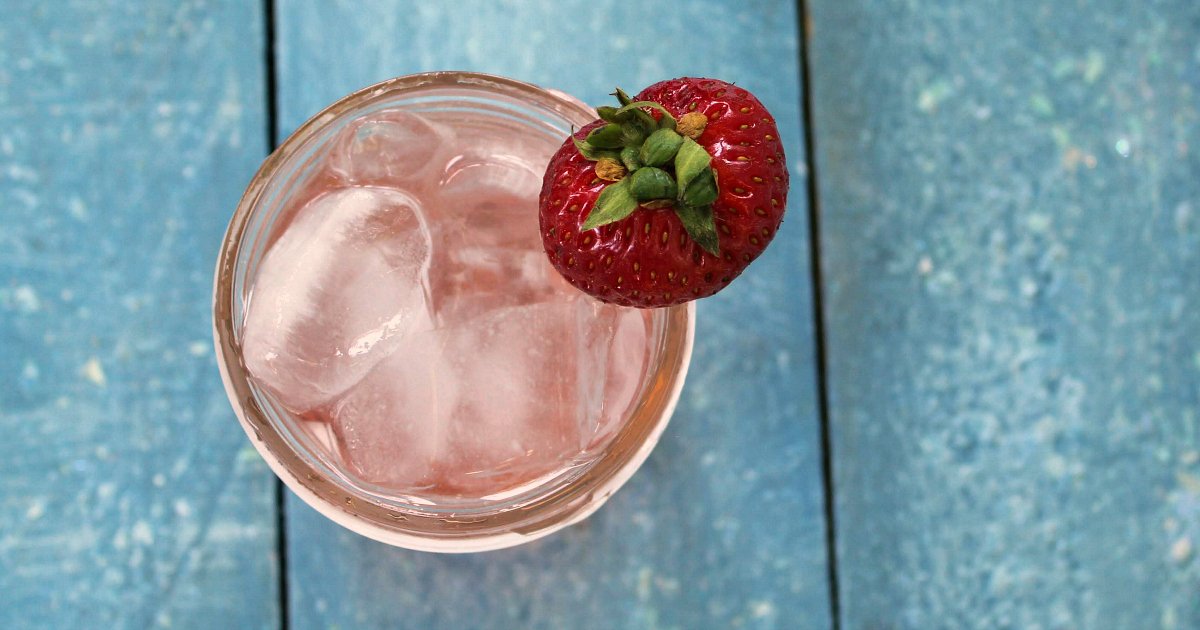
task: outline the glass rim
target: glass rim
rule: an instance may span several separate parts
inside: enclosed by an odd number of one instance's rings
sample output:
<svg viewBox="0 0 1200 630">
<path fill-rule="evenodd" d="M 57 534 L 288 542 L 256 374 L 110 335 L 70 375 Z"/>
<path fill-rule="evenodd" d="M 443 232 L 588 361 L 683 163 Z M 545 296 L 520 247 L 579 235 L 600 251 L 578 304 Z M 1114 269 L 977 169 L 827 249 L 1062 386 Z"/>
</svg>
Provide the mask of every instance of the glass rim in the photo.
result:
<svg viewBox="0 0 1200 630">
<path fill-rule="evenodd" d="M 223 238 L 215 272 L 213 310 L 213 332 L 219 366 L 226 392 L 243 429 L 275 474 L 306 503 L 348 529 L 389 544 L 417 550 L 461 552 L 503 548 L 536 539 L 582 519 L 594 511 L 640 467 L 661 436 L 677 404 L 691 356 L 694 336 L 695 302 L 667 309 L 657 366 L 636 409 L 592 466 L 578 477 L 550 486 L 522 505 L 485 514 L 441 514 L 382 505 L 371 499 L 372 493 L 347 480 L 324 476 L 303 453 L 297 452 L 258 404 L 234 334 L 237 266 L 250 219 L 256 215 L 262 195 L 295 152 L 334 119 L 380 100 L 406 96 L 432 89 L 465 89 L 487 94 L 518 96 L 524 106 L 555 114 L 568 122 L 590 121 L 595 116 L 590 107 L 565 93 L 502 77 L 472 72 L 432 72 L 392 78 L 356 91 L 336 101 L 298 127 L 264 161 L 246 188 Z"/>
</svg>

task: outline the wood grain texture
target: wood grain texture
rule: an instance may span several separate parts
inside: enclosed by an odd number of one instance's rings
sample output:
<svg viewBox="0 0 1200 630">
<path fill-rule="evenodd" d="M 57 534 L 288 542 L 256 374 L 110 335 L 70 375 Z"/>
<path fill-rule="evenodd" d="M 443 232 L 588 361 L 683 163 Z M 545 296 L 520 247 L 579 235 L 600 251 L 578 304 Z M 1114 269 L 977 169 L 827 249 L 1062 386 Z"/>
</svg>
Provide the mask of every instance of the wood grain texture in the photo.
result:
<svg viewBox="0 0 1200 630">
<path fill-rule="evenodd" d="M 917 628 L 1200 628 L 1200 566 L 1193 551 L 1200 542 L 1200 476 L 1197 429 L 1200 374 L 1200 114 L 1200 5 L 1191 0 L 1148 3 L 1003 1 L 960 3 L 919 0 L 811 1 L 813 89 L 821 212 L 842 628 L 849 630 Z"/>
<path fill-rule="evenodd" d="M 435 2 L 381 1 L 350 3 L 279 1 L 280 131 L 286 134 L 325 105 L 352 90 L 389 77 L 429 70 L 466 69 L 505 75 L 573 93 L 600 104 L 617 84 L 633 91 L 660 79 L 683 75 L 707 75 L 734 81 L 757 94 L 778 119 L 794 179 L 787 223 L 769 251 L 725 292 L 700 303 L 695 357 L 679 409 L 658 449 L 634 479 L 588 522 L 522 548 L 467 557 L 441 556 L 391 549 L 339 529 L 292 497 L 288 504 L 290 582 L 293 625 L 298 629 L 333 628 L 826 628 L 830 627 L 816 409 L 799 82 L 797 30 L 793 3 L 785 0 L 668 2 L 577 1 L 573 0 Z"/>
<path fill-rule="evenodd" d="M 239 2 L 82 1 L 57 3 L 7 0 L 0 23 L 0 357 L 0 626 L 7 630 L 95 628 L 278 628 L 272 477 L 237 425 L 223 391 L 211 348 L 211 276 L 220 240 L 237 199 L 266 150 L 260 6 Z"/>
</svg>

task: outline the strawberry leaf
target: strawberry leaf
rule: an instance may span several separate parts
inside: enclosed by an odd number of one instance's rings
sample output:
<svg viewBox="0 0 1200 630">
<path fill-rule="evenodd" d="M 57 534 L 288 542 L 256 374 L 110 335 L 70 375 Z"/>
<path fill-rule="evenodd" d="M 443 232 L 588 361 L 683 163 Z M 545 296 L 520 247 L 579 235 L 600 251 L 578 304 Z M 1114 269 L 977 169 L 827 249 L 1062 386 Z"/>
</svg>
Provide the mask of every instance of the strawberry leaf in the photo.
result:
<svg viewBox="0 0 1200 630">
<path fill-rule="evenodd" d="M 601 106 L 596 108 L 596 111 L 599 118 L 609 123 L 618 123 L 622 122 L 616 117 L 617 108 L 609 106 Z"/>
<path fill-rule="evenodd" d="M 597 148 L 604 149 L 620 149 L 622 145 L 622 127 L 617 124 L 609 124 L 593 130 L 587 136 L 585 142 Z"/>
<path fill-rule="evenodd" d="M 626 177 L 605 187 L 580 229 L 586 231 L 626 218 L 638 207 L 638 202 L 631 190 L 630 177 Z"/>
<path fill-rule="evenodd" d="M 635 127 L 640 128 L 641 135 L 632 140 L 627 138 L 626 146 L 638 144 L 648 135 L 660 127 L 660 121 L 656 121 L 653 117 L 639 106 L 629 107 L 634 101 L 622 90 L 618 88 L 612 95 L 616 97 L 622 107 L 614 111 L 610 114 L 615 122 L 626 125 L 628 130 L 632 131 Z M 670 114 L 657 103 L 651 103 L 647 106 L 656 106 L 664 112 L 664 118 L 661 125 L 665 127 L 666 121 Z M 675 120 L 671 118 L 671 128 L 674 128 Z"/>
<path fill-rule="evenodd" d="M 675 204 L 675 210 L 690 238 L 698 244 L 706 251 L 714 256 L 719 256 L 719 238 L 711 205 L 695 206 L 689 206 L 685 204 Z"/>
<path fill-rule="evenodd" d="M 647 201 L 657 199 L 666 199 L 673 200 L 677 194 L 676 185 L 671 176 L 661 169 L 650 167 L 644 167 L 637 170 L 630 176 L 630 191 L 638 201 Z"/>
<path fill-rule="evenodd" d="M 622 106 L 628 105 L 632 100 L 624 91 L 617 87 L 615 92 L 610 95 L 616 97 Z"/>
<path fill-rule="evenodd" d="M 662 128 L 674 130 L 678 122 L 669 111 L 659 103 L 651 101 L 637 101 L 622 105 L 621 109 L 617 110 L 618 115 L 627 111 L 639 111 L 645 107 L 658 110 L 662 115 L 661 121 L 654 121 L 652 116 L 642 110 L 642 112 L 646 117 L 650 118 L 651 125 L 651 129 L 658 128 Z"/>
<path fill-rule="evenodd" d="M 650 135 L 645 141 L 641 148 L 640 159 L 645 166 L 658 166 L 669 162 L 676 154 L 683 140 L 682 136 L 669 129 L 659 129 Z"/>
<path fill-rule="evenodd" d="M 704 206 L 712 203 L 718 198 L 718 187 L 712 169 L 710 168 L 702 171 L 691 180 L 680 196 L 681 201 L 686 205 L 697 206 Z"/>
<path fill-rule="evenodd" d="M 620 159 L 628 171 L 634 171 L 642 167 L 640 159 L 640 148 L 636 146 L 628 146 L 621 150 Z"/>
<path fill-rule="evenodd" d="M 626 147 L 640 147 L 652 130 L 648 130 L 645 125 L 634 117 L 630 117 L 628 121 L 622 124 L 622 144 Z"/>
<path fill-rule="evenodd" d="M 656 130 L 659 126 L 652 116 L 638 108 L 624 110 L 609 106 L 598 106 L 596 110 L 598 117 L 610 124 L 619 125 L 621 129 L 620 146 L 631 146 L 640 145 L 650 133 Z M 625 97 L 620 99 L 623 105 L 631 101 L 628 96 L 619 91 Z M 611 131 L 607 133 L 615 133 Z"/>
<path fill-rule="evenodd" d="M 577 139 L 573 139 L 574 144 L 584 158 L 590 161 L 597 161 L 603 158 L 609 158 L 620 161 L 620 152 L 615 150 L 598 148 L 585 141 L 581 141 Z"/>
<path fill-rule="evenodd" d="M 699 175 L 706 170 L 710 171 L 711 157 L 705 149 L 693 140 L 685 137 L 676 154 L 674 163 L 678 187 L 680 192 L 686 191 L 693 180 Z"/>
</svg>

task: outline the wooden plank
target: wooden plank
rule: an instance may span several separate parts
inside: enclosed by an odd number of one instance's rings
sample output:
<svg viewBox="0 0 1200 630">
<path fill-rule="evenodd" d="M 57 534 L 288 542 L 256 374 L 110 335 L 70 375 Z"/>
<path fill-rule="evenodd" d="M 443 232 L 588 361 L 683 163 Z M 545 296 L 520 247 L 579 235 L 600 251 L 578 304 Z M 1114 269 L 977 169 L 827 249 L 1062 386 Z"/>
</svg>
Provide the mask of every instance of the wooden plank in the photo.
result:
<svg viewBox="0 0 1200 630">
<path fill-rule="evenodd" d="M 885 628 L 1200 628 L 1200 566 L 1192 550 L 1200 543 L 1197 418 L 1200 374 L 1200 157 L 1200 61 L 1196 47 L 1200 5 L 1191 0 L 1148 3 L 1007 1 L 968 3 L 814 0 L 811 4 L 813 89 L 821 216 L 842 625 L 846 630 Z"/>
<path fill-rule="evenodd" d="M 281 131 L 288 132 L 329 102 L 354 89 L 388 77 L 429 70 L 465 68 L 509 76 L 561 89 L 600 104 L 617 84 L 634 90 L 660 79 L 688 74 L 732 79 L 756 93 L 778 118 L 795 178 L 785 231 L 762 259 L 730 289 L 700 304 L 695 358 L 679 410 L 658 449 L 634 479 L 588 522 L 523 548 L 467 557 L 449 557 L 392 549 L 340 530 L 292 497 L 288 504 L 291 619 L 297 628 L 585 628 L 830 627 L 815 392 L 796 21 L 793 2 L 783 0 L 620 3 L 613 1 L 455 2 L 376 1 L 352 4 L 283 0 L 278 7 Z"/>
<path fill-rule="evenodd" d="M 221 236 L 246 183 L 266 151 L 260 6 L 239 2 L 86 1 L 66 3 L 9 0 L 0 23 L 0 347 L 0 422 L 5 438 L 0 444 L 0 626 L 7 629 L 138 628 L 279 628 L 278 571 L 274 554 L 273 477 L 246 440 L 226 400 L 211 349 L 211 278 Z"/>
</svg>

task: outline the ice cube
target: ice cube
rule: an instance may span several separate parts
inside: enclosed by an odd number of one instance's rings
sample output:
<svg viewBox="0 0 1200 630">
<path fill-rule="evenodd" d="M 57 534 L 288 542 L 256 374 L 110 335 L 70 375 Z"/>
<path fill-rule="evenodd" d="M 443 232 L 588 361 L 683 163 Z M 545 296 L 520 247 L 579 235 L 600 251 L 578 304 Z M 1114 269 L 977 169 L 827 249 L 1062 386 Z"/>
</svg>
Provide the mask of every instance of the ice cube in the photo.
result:
<svg viewBox="0 0 1200 630">
<path fill-rule="evenodd" d="M 580 306 L 586 308 L 589 301 L 598 311 L 590 318 L 585 314 L 581 321 L 586 322 L 588 347 L 584 351 L 591 362 L 590 367 L 598 374 L 603 371 L 603 379 L 580 380 L 581 400 L 584 406 L 580 414 L 582 425 L 580 431 L 584 449 L 597 448 L 620 427 L 623 420 L 631 414 L 646 369 L 649 319 L 645 311 L 599 304 L 593 300 L 587 300 Z M 603 384 L 598 390 L 594 386 L 596 382 Z"/>
<path fill-rule="evenodd" d="M 453 424 L 457 427 L 453 456 L 460 485 L 473 486 L 504 480 L 511 485 L 549 473 L 578 453 L 577 393 L 576 383 L 583 378 L 576 310 L 572 304 L 542 303 L 529 306 L 495 309 L 459 328 L 446 331 L 451 337 L 447 356 L 464 383 Z"/>
<path fill-rule="evenodd" d="M 495 246 L 528 249 L 542 249 L 538 225 L 538 198 L 542 184 L 542 178 L 549 155 L 541 155 L 535 147 L 526 147 L 518 141 L 516 147 L 485 136 L 458 140 L 454 147 L 456 155 L 446 167 L 437 195 L 438 214 L 445 222 L 443 232 L 447 241 L 456 245 L 483 247 Z"/>
<path fill-rule="evenodd" d="M 647 314 L 642 310 L 609 305 L 584 296 L 576 301 L 579 348 L 579 371 L 581 375 L 576 384 L 578 409 L 576 415 L 581 450 L 602 447 L 629 414 L 644 374 L 647 345 Z"/>
<path fill-rule="evenodd" d="M 327 159 L 331 169 L 349 183 L 402 186 L 415 191 L 425 185 L 436 183 L 440 172 L 449 157 L 453 138 L 451 131 L 415 114 L 394 108 L 371 113 L 350 123 L 336 142 Z"/>
<path fill-rule="evenodd" d="M 376 367 L 367 377 L 330 406 L 330 417 L 344 458 L 358 475 L 371 482 L 388 485 L 399 491 L 411 491 L 432 485 L 441 459 L 449 449 L 446 418 L 452 417 L 459 383 L 442 359 L 444 339 L 440 333 L 425 332 L 410 335 L 403 347 Z"/>
<path fill-rule="evenodd" d="M 397 352 L 329 408 L 336 432 L 342 442 L 344 457 L 363 479 L 402 491 L 422 489 L 429 494 L 455 495 L 493 493 L 556 471 L 581 453 L 578 381 L 603 377 L 605 367 L 580 340 L 580 310 L 573 304 L 545 303 L 525 307 L 494 309 L 457 327 L 412 335 Z"/>
<path fill-rule="evenodd" d="M 528 211 L 528 208 L 514 207 L 503 202 L 515 199 L 519 202 L 536 201 L 541 189 L 545 164 L 538 160 L 504 154 L 482 155 L 469 151 L 452 159 L 446 168 L 439 193 L 442 197 L 462 204 L 457 214 L 475 214 L 474 207 L 492 208 L 494 213 L 505 214 Z"/>
<path fill-rule="evenodd" d="M 304 206 L 264 257 L 255 278 L 247 309 L 242 342 L 244 359 L 251 374 L 291 409 L 300 413 L 329 401 L 363 378 L 373 366 L 392 352 L 407 333 L 432 327 L 426 297 L 431 245 L 419 204 L 413 197 L 398 190 L 369 187 L 341 189 L 315 198 Z"/>
<path fill-rule="evenodd" d="M 458 141 L 455 147 L 459 154 L 447 167 L 443 183 L 435 195 L 439 223 L 433 228 L 434 266 L 438 271 L 432 292 L 436 320 L 439 326 L 452 326 L 489 309 L 533 304 L 577 293 L 553 269 L 544 255 L 538 225 L 538 198 L 544 161 L 521 146 L 504 145 L 485 134 Z"/>
<path fill-rule="evenodd" d="M 436 326 L 453 327 L 498 308 L 521 306 L 553 301 L 571 302 L 584 296 L 567 283 L 553 268 L 542 252 L 498 247 L 482 248 L 464 248 L 439 253 L 438 259 L 438 274 L 431 279 L 431 299 Z"/>
</svg>

